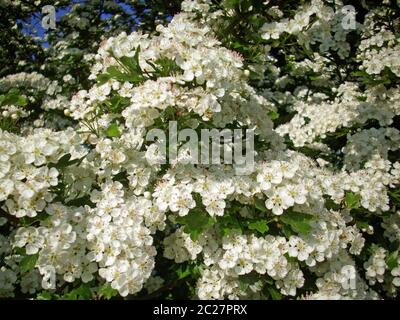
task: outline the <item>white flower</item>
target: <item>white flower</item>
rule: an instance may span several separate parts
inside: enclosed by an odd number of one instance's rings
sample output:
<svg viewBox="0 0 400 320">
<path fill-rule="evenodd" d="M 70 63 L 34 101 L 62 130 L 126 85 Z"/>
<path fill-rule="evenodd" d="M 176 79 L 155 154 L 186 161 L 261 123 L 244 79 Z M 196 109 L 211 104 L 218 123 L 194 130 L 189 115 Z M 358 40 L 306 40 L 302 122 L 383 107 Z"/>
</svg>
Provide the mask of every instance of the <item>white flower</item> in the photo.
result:
<svg viewBox="0 0 400 320">
<path fill-rule="evenodd" d="M 288 252 L 289 256 L 294 257 L 298 257 L 296 258 L 300 261 L 304 261 L 308 259 L 309 255 L 313 250 L 312 246 L 307 245 L 305 241 L 298 237 L 292 236 L 291 236 L 289 240 L 289 247 Z"/>
<path fill-rule="evenodd" d="M 155 144 L 152 144 L 147 148 L 146 155 L 145 154 L 146 159 L 150 165 L 157 165 L 161 164 L 166 163 L 166 156 L 162 147 L 158 144 L 154 143 Z"/>
<path fill-rule="evenodd" d="M 14 184 L 12 180 L 8 179 L 1 180 L 3 181 L 0 181 L 0 201 L 2 201 L 6 200 L 8 196 L 12 193 L 14 188 Z"/>
<path fill-rule="evenodd" d="M 307 199 L 306 197 L 307 193 L 306 189 L 301 185 L 300 184 L 298 185 L 290 185 L 286 186 L 288 195 L 293 198 L 294 202 L 298 204 L 302 204 L 306 203 Z"/>
<path fill-rule="evenodd" d="M 272 185 L 281 183 L 283 177 L 281 171 L 276 169 L 267 167 L 268 168 L 263 168 L 261 172 L 257 175 L 257 181 L 260 185 L 261 190 L 266 191 L 270 189 L 271 189 Z"/>
<path fill-rule="evenodd" d="M 269 191 L 267 191 L 266 196 L 267 194 L 268 198 L 265 202 L 266 207 L 271 210 L 274 214 L 278 215 L 282 214 L 284 210 L 294 205 L 294 200 L 289 194 L 286 188 L 282 187 L 275 190 Z"/>
<path fill-rule="evenodd" d="M 219 262 L 219 267 L 220 265 L 221 269 L 229 269 L 233 268 L 236 264 L 238 257 L 233 251 L 226 251 L 226 252 L 222 258 Z"/>
<path fill-rule="evenodd" d="M 225 201 L 220 199 L 217 197 L 203 197 L 202 201 L 203 203 L 206 207 L 207 212 L 212 216 L 223 216 L 225 207 L 226 205 Z"/>
<path fill-rule="evenodd" d="M 186 187 L 184 186 L 180 188 L 175 188 L 172 193 L 172 201 L 169 206 L 172 212 L 178 212 L 179 216 L 184 216 L 188 214 L 189 210 L 195 207 L 196 206 L 196 202 L 194 200 L 191 195 L 191 189 L 185 189 L 190 187 Z"/>
</svg>

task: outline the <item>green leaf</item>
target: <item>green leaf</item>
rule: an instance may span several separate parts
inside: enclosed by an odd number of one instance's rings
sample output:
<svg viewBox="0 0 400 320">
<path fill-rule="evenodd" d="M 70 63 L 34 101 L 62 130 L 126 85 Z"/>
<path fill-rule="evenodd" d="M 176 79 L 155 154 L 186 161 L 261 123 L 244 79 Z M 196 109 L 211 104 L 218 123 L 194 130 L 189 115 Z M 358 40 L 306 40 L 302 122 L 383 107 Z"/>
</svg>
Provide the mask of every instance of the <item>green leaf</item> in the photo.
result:
<svg viewBox="0 0 400 320">
<path fill-rule="evenodd" d="M 28 102 L 27 98 L 21 95 L 18 89 L 14 88 L 13 87 L 6 95 L 2 95 L 0 98 L 0 105 L 10 105 L 25 106 L 29 103 Z"/>
<path fill-rule="evenodd" d="M 124 76 L 125 74 L 120 71 L 116 66 L 111 66 L 106 69 L 107 74 L 112 78 L 116 78 L 117 79 Z"/>
<path fill-rule="evenodd" d="M 158 77 L 165 77 L 170 76 L 180 71 L 179 67 L 174 60 L 167 58 L 160 58 L 156 60 L 154 64 L 149 61 L 145 61 L 148 63 L 153 67 L 154 71 L 154 75 Z"/>
<path fill-rule="evenodd" d="M 121 171 L 113 177 L 113 181 L 117 181 L 121 183 L 124 187 L 129 188 L 129 183 L 128 176 L 126 171 Z"/>
<path fill-rule="evenodd" d="M 365 71 L 356 71 L 352 73 L 353 76 L 358 77 L 370 77 L 370 75 Z"/>
<path fill-rule="evenodd" d="M 119 58 L 119 60 L 124 66 L 127 69 L 132 73 L 137 71 L 138 66 L 134 58 L 135 57 L 122 56 L 124 57 Z"/>
<path fill-rule="evenodd" d="M 102 285 L 98 291 L 99 298 L 100 297 L 104 298 L 108 300 L 118 295 L 118 291 L 115 289 L 113 289 L 109 283 L 105 283 L 103 286 Z"/>
<path fill-rule="evenodd" d="M 224 216 L 220 217 L 217 219 L 220 231 L 221 231 L 223 236 L 229 235 L 231 232 L 236 231 L 242 232 L 242 227 L 237 217 L 231 214 L 225 214 Z"/>
<path fill-rule="evenodd" d="M 368 229 L 369 227 L 369 223 L 366 221 L 356 221 L 356 225 L 359 229 L 363 230 L 364 229 Z"/>
<path fill-rule="evenodd" d="M 124 65 L 125 68 L 129 70 L 131 74 L 136 74 L 134 73 L 142 74 L 143 72 L 140 66 L 139 61 L 140 46 L 139 46 L 136 51 L 134 56 L 132 57 L 122 56 L 124 57 L 119 58 L 120 63 Z"/>
<path fill-rule="evenodd" d="M 134 57 L 128 57 L 126 56 L 119 58 L 113 55 L 113 56 L 118 62 L 123 69 L 122 71 L 116 66 L 111 66 L 106 69 L 106 74 L 109 78 L 113 78 L 117 80 L 122 82 L 127 81 L 136 84 L 145 81 L 146 77 L 143 75 L 143 71 L 140 66 L 139 61 L 140 45 L 136 50 Z"/>
<path fill-rule="evenodd" d="M 255 202 L 255 207 L 259 210 L 263 212 L 267 212 L 268 211 L 266 207 L 265 206 L 265 201 L 264 201 L 260 199 L 256 199 Z"/>
<path fill-rule="evenodd" d="M 198 276 L 199 274 L 198 266 L 196 264 L 192 263 L 186 263 L 188 264 L 183 264 L 179 265 L 179 267 L 176 271 L 177 276 L 178 274 L 178 280 L 184 279 L 185 278 L 189 276 Z"/>
<path fill-rule="evenodd" d="M 239 43 L 241 42 L 236 41 L 234 42 L 233 42 L 232 46 L 234 49 L 238 49 L 239 50 L 244 48 L 243 44 Z"/>
<path fill-rule="evenodd" d="M 360 207 L 360 202 L 361 196 L 352 192 L 346 192 L 345 199 L 345 203 L 347 208 L 351 209 L 355 209 Z"/>
<path fill-rule="evenodd" d="M 27 216 L 20 218 L 20 222 L 22 226 L 31 226 L 36 223 L 39 222 L 44 222 L 51 217 L 47 214 L 48 213 L 42 212 L 33 217 L 27 217 Z M 25 255 L 25 249 L 21 248 L 16 248 L 15 251 L 18 255 L 19 254 Z"/>
<path fill-rule="evenodd" d="M 286 237 L 288 237 L 288 238 L 294 234 L 290 226 L 285 224 L 285 226 L 284 224 L 282 230 Z"/>
<path fill-rule="evenodd" d="M 274 287 L 270 286 L 268 287 L 267 288 L 267 289 L 269 293 L 271 296 L 272 300 L 282 300 L 282 295 L 278 290 L 277 291 Z"/>
<path fill-rule="evenodd" d="M 339 204 L 335 203 L 331 198 L 332 197 L 327 196 L 323 197 L 325 198 L 325 205 L 327 209 L 332 210 L 330 209 L 335 210 L 340 210 L 340 208 L 341 208 Z"/>
<path fill-rule="evenodd" d="M 192 210 L 189 214 L 183 217 L 177 217 L 176 222 L 184 227 L 184 232 L 188 233 L 193 241 L 197 240 L 200 234 L 215 223 L 215 219 L 210 216 L 206 211 L 198 210 Z"/>
<path fill-rule="evenodd" d="M 114 79 L 123 82 L 125 82 L 138 83 L 146 79 L 142 76 L 142 72 L 132 70 L 128 69 L 128 67 L 124 65 L 125 69 L 126 68 L 125 72 L 121 71 L 117 66 L 111 66 L 106 69 L 106 73 L 98 75 L 97 78 L 98 85 L 101 85 L 105 83 L 110 79 Z M 120 59 L 117 60 L 121 63 L 122 63 Z"/>
<path fill-rule="evenodd" d="M 238 5 L 240 0 L 226 0 L 223 2 L 223 6 L 227 9 L 233 9 Z"/>
<path fill-rule="evenodd" d="M 72 290 L 68 293 L 61 297 L 63 298 L 60 299 L 65 300 L 88 300 L 92 298 L 92 293 L 88 285 L 86 284 L 82 284 L 81 286 L 77 288 Z"/>
<path fill-rule="evenodd" d="M 50 167 L 55 166 L 53 167 L 60 168 L 64 168 L 68 166 L 68 163 L 71 157 L 71 154 L 65 154 L 65 155 L 61 157 L 58 161 L 58 162 L 53 165 L 50 165 Z"/>
<path fill-rule="evenodd" d="M 185 278 L 190 275 L 191 271 L 186 265 L 186 269 L 185 267 L 184 271 L 182 266 L 181 266 L 176 270 L 177 276 L 178 274 L 178 279 L 180 280 L 184 278 Z"/>
<path fill-rule="evenodd" d="M 394 269 L 398 264 L 397 259 L 398 261 L 398 250 L 391 252 L 388 256 L 386 260 L 386 264 L 387 264 L 390 271 Z"/>
<path fill-rule="evenodd" d="M 119 128 L 117 124 L 115 123 L 111 123 L 107 129 L 106 128 L 106 133 L 107 137 L 119 137 L 121 134 L 119 130 Z"/>
<path fill-rule="evenodd" d="M 258 220 L 256 221 L 251 222 L 248 224 L 248 228 L 251 230 L 255 230 L 261 233 L 261 234 L 265 234 L 269 229 L 269 228 L 266 221 L 264 220 Z"/>
<path fill-rule="evenodd" d="M 120 113 L 130 104 L 130 99 L 126 97 L 122 97 L 118 95 L 114 95 L 108 102 L 107 104 L 109 107 L 109 109 L 111 112 L 119 114 Z"/>
<path fill-rule="evenodd" d="M 37 301 L 38 300 L 51 300 L 52 298 L 52 294 L 51 294 L 48 292 L 44 291 L 40 293 L 36 296 Z"/>
<path fill-rule="evenodd" d="M 271 120 L 275 120 L 279 118 L 279 113 L 278 113 L 274 111 L 270 111 L 268 114 Z"/>
<path fill-rule="evenodd" d="M 239 286 L 240 290 L 245 291 L 247 290 L 249 286 L 254 284 L 255 283 L 260 280 L 260 275 L 255 272 L 253 272 L 248 274 L 240 276 L 239 277 Z"/>
<path fill-rule="evenodd" d="M 140 44 L 136 49 L 135 54 L 133 58 L 135 62 L 135 66 L 141 70 L 140 68 L 139 61 L 139 56 L 141 49 Z"/>
<path fill-rule="evenodd" d="M 17 99 L 16 104 L 19 106 L 25 106 L 29 103 L 28 102 L 27 98 L 23 96 L 19 96 Z"/>
<path fill-rule="evenodd" d="M 35 268 L 36 263 L 38 259 L 38 254 L 34 254 L 36 255 L 28 255 L 24 257 L 20 263 L 20 269 L 22 273 L 27 273 L 31 271 Z"/>
<path fill-rule="evenodd" d="M 66 154 L 60 158 L 57 163 L 50 163 L 48 166 L 49 168 L 54 167 L 58 169 L 62 169 L 67 167 L 78 163 L 83 160 L 83 159 L 85 156 L 79 159 L 70 160 L 71 156 L 71 154 Z"/>
<path fill-rule="evenodd" d="M 357 99 L 358 101 L 365 102 L 367 101 L 367 96 L 358 96 Z"/>
<path fill-rule="evenodd" d="M 69 206 L 79 207 L 87 205 L 91 207 L 95 207 L 95 204 L 90 200 L 90 196 L 88 195 L 68 201 L 66 204 Z"/>
<path fill-rule="evenodd" d="M 289 225 L 293 230 L 294 231 L 298 233 L 307 233 L 311 231 L 312 229 L 310 223 L 313 219 L 313 216 L 308 214 L 293 211 L 289 210 L 284 213 L 280 218 L 281 221 Z"/>
<path fill-rule="evenodd" d="M 102 85 L 106 83 L 107 81 L 111 79 L 111 76 L 109 74 L 103 73 L 104 74 L 99 74 L 96 79 L 98 84 L 98 85 Z"/>
</svg>

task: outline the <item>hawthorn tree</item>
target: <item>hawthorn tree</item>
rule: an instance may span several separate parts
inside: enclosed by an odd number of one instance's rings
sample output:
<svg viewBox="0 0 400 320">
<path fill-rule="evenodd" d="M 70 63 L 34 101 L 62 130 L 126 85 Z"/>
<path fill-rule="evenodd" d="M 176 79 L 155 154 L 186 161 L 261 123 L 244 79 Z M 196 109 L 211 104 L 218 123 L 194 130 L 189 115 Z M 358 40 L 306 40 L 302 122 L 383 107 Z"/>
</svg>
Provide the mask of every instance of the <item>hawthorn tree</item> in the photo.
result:
<svg viewBox="0 0 400 320">
<path fill-rule="evenodd" d="M 400 96 L 400 8 L 397 1 L 267 1 L 234 0 L 136 1 L 1 1 L 2 24 L 0 90 L 0 298 L 66 299 L 396 299 L 400 283 L 400 192 L 399 132 Z M 204 131 L 218 133 L 246 132 L 246 149 L 239 149 L 254 160 L 244 168 L 238 163 L 199 157 Z M 57 13 L 56 29 L 37 33 L 44 5 L 55 5 Z M 243 147 L 243 140 L 212 145 L 224 151 Z"/>
</svg>

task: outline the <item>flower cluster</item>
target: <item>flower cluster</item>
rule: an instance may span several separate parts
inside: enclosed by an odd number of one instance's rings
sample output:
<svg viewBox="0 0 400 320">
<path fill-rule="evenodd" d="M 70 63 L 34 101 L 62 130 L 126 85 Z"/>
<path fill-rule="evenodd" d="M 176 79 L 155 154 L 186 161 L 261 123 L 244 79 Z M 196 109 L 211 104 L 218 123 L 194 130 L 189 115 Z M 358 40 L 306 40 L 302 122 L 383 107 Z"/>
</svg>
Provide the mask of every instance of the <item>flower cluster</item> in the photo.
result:
<svg viewBox="0 0 400 320">
<path fill-rule="evenodd" d="M 324 5 L 323 1 L 319 0 L 313 0 L 313 1 L 297 11 L 293 18 L 289 19 L 285 18 L 276 21 L 276 14 L 283 14 L 278 10 L 268 12 L 274 19 L 275 21 L 264 24 L 262 28 L 262 38 L 266 40 L 278 40 L 283 34 L 298 35 L 299 42 L 306 47 L 310 48 L 312 45 L 319 44 L 318 49 L 322 53 L 332 50 L 337 51 L 338 55 L 343 58 L 349 56 L 350 46 L 346 39 L 347 35 L 357 27 L 355 19 L 356 11 L 349 11 L 344 15 L 339 9 L 344 6 L 339 1 L 337 4 L 337 11 L 328 6 Z M 314 16 L 317 21 L 311 21 Z"/>
<path fill-rule="evenodd" d="M 359 53 L 358 58 L 362 63 L 362 69 L 370 75 L 380 75 L 385 68 L 389 69 L 398 76 L 400 76 L 400 65 L 397 57 L 400 50 L 400 45 L 398 37 L 391 31 L 379 25 L 373 16 L 368 16 L 365 24 L 366 26 L 366 37 L 361 42 L 359 48 L 360 53 Z M 382 12 L 378 11 L 374 14 L 377 16 L 382 16 Z"/>
<path fill-rule="evenodd" d="M 3 201 L 8 213 L 19 218 L 26 216 L 30 217 L 34 217 L 40 212 L 44 210 L 46 206 L 54 200 L 55 196 L 50 190 L 53 187 L 57 186 L 59 182 L 59 172 L 57 168 L 47 166 L 47 164 L 56 163 L 60 158 L 66 154 L 70 155 L 72 159 L 77 159 L 85 155 L 87 151 L 80 144 L 81 140 L 77 134 L 72 129 L 55 133 L 47 129 L 38 129 L 35 134 L 25 137 L 21 137 L 4 131 L 0 131 L 0 148 L 1 152 L 0 165 L 0 201 Z"/>
<path fill-rule="evenodd" d="M 0 297 L 14 296 L 64 298 L 79 295 L 83 298 L 162 294 L 177 285 L 183 284 L 193 299 L 267 299 L 272 298 L 333 299 L 376 299 L 396 296 L 400 287 L 400 261 L 398 257 L 400 234 L 400 175 L 398 118 L 400 114 L 399 64 L 394 58 L 398 51 L 398 38 L 390 27 L 378 31 L 374 21 L 384 18 L 378 10 L 368 12 L 362 25 L 356 22 L 356 30 L 344 26 L 343 19 L 354 19 L 353 13 L 342 13 L 340 0 L 335 3 L 312 0 L 293 10 L 264 3 L 256 25 L 263 26 L 254 36 L 258 44 L 245 50 L 240 42 L 221 41 L 217 29 L 235 10 L 216 8 L 210 0 L 184 0 L 181 12 L 167 25 L 159 25 L 153 34 L 122 32 L 103 41 L 96 54 L 84 57 L 92 63 L 87 87 L 82 85 L 71 99 L 62 89 L 79 81 L 68 74 L 63 75 L 63 86 L 36 73 L 13 75 L 0 79 L 1 106 L 5 119 L 27 104 L 40 107 L 44 113 L 17 133 L 0 130 Z M 254 129 L 254 168 L 239 176 L 232 164 L 188 163 L 185 151 L 165 164 L 158 161 L 163 157 L 160 144 L 171 146 L 170 136 L 163 141 L 147 139 L 152 129 L 167 131 L 172 120 L 181 129 Z M 61 110 L 69 120 L 57 126 L 50 126 L 46 116 Z M 87 19 L 70 21 L 71 26 L 82 29 L 87 27 Z M 362 39 L 356 51 L 350 40 L 351 36 Z"/>
<path fill-rule="evenodd" d="M 69 103 L 69 98 L 63 94 L 63 87 L 55 80 L 52 81 L 41 74 L 36 72 L 29 73 L 21 72 L 21 73 L 9 75 L 0 79 L 0 114 L 5 119 L 9 119 L 14 122 L 30 117 L 34 120 L 33 127 L 64 128 L 71 123 L 67 119 L 63 119 L 58 113 L 66 108 Z M 37 115 L 39 107 L 43 112 L 48 111 L 53 112 L 53 121 L 44 121 L 45 116 L 44 112 Z M 26 122 L 26 130 L 30 130 L 33 123 Z M 73 78 L 69 75 L 66 79 Z M 48 119 L 52 117 L 47 116 Z"/>
</svg>

